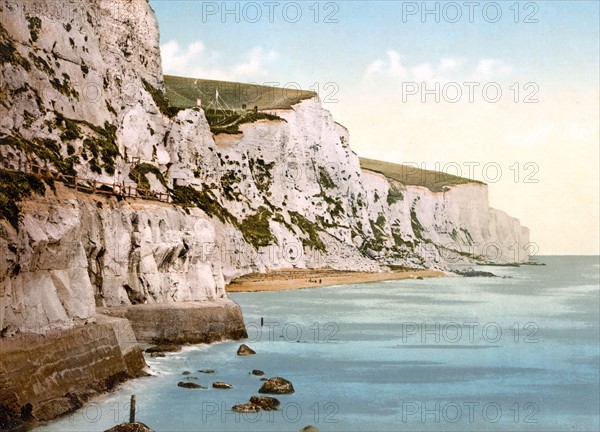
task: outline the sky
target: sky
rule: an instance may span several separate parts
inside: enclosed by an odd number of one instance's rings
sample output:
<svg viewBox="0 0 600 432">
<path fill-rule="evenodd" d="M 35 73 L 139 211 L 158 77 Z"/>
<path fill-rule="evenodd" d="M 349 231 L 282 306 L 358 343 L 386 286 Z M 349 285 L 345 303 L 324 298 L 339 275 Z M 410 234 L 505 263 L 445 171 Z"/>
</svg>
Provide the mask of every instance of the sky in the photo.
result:
<svg viewBox="0 0 600 432">
<path fill-rule="evenodd" d="M 349 129 L 351 146 L 360 156 L 440 170 L 489 183 L 490 206 L 506 211 L 529 227 L 538 254 L 599 254 L 600 141 L 599 44 L 600 2 L 594 0 L 560 1 L 479 1 L 433 2 L 411 1 L 268 1 L 246 2 L 150 0 L 160 25 L 163 69 L 166 74 L 316 90 L 337 121 Z"/>
</svg>

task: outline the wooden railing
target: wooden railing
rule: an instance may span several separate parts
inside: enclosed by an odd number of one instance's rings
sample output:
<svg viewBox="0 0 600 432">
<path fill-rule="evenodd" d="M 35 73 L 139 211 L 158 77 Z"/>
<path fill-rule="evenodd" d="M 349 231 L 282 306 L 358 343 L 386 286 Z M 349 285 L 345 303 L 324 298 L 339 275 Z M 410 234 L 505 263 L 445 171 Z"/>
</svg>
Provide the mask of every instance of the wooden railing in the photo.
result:
<svg viewBox="0 0 600 432">
<path fill-rule="evenodd" d="M 76 176 L 65 175 L 46 166 L 42 166 L 27 162 L 24 163 L 20 161 L 16 169 L 5 161 L 0 161 L 0 165 L 4 170 L 8 171 L 28 173 L 52 179 L 61 182 L 67 186 L 81 192 L 104 195 L 110 195 L 127 198 L 133 198 L 171 203 L 172 199 L 169 193 L 155 191 L 148 189 L 140 188 L 135 185 L 120 183 L 108 183 Z"/>
</svg>

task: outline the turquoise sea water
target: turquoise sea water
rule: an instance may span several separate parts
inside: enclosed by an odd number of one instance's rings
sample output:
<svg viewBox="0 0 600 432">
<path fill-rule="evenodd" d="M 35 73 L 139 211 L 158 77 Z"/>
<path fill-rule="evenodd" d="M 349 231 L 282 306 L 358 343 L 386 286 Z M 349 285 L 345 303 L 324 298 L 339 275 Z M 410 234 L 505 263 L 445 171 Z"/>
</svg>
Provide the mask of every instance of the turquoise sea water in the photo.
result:
<svg viewBox="0 0 600 432">
<path fill-rule="evenodd" d="M 110 395 L 103 396 L 72 415 L 37 429 L 41 431 L 101 431 L 128 419 L 128 395 L 137 394 L 139 419 L 158 431 L 296 431 L 311 423 L 323 431 L 594 431 L 599 429 L 599 257 L 542 257 L 547 267 L 477 267 L 509 278 L 450 278 L 396 281 L 305 290 L 231 295 L 242 307 L 251 338 L 246 343 L 258 352 L 255 356 L 237 357 L 239 342 L 187 348 L 162 359 L 147 359 L 154 376 L 129 382 Z M 249 374 L 252 369 L 261 369 L 269 376 L 281 376 L 294 382 L 295 394 L 280 397 L 281 410 L 250 415 L 232 414 L 230 407 L 247 401 L 261 386 L 260 378 Z M 209 386 L 216 380 L 233 384 L 233 390 L 188 390 L 177 387 L 187 369 L 200 385 Z M 215 375 L 197 373 L 197 369 L 216 369 Z"/>
</svg>

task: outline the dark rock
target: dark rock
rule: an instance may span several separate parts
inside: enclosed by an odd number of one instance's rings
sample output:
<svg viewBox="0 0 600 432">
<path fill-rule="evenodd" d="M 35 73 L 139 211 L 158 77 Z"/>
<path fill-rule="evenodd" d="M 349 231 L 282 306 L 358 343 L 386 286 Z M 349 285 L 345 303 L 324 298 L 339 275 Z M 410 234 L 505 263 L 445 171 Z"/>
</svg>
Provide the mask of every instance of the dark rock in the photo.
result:
<svg viewBox="0 0 600 432">
<path fill-rule="evenodd" d="M 189 376 L 184 379 L 189 380 L 195 380 L 199 379 L 197 377 Z"/>
<path fill-rule="evenodd" d="M 260 381 L 268 381 L 268 378 L 261 378 Z"/>
<path fill-rule="evenodd" d="M 213 389 L 214 388 L 221 389 L 231 389 L 233 386 L 224 382 L 219 381 L 212 384 Z"/>
<path fill-rule="evenodd" d="M 159 344 L 157 345 L 149 348 L 144 351 L 147 353 L 158 353 L 173 352 L 177 352 L 181 351 L 182 347 L 182 345 L 176 344 Z"/>
<path fill-rule="evenodd" d="M 259 390 L 259 393 L 266 394 L 289 394 L 294 393 L 294 389 L 292 383 L 284 378 L 279 377 L 270 378 L 266 381 Z"/>
<path fill-rule="evenodd" d="M 266 397 L 254 396 L 250 398 L 250 403 L 258 406 L 262 409 L 266 411 L 277 410 L 280 404 L 280 401 L 276 399 L 271 397 Z"/>
<path fill-rule="evenodd" d="M 260 411 L 261 409 L 259 406 L 251 403 L 246 403 L 248 404 L 244 404 L 236 405 L 232 407 L 232 411 L 242 413 L 255 413 Z"/>
<path fill-rule="evenodd" d="M 257 376 L 264 376 L 265 373 L 263 371 L 259 370 L 252 370 L 251 374 Z"/>
<path fill-rule="evenodd" d="M 163 358 L 167 356 L 164 353 L 160 352 L 152 352 L 151 354 L 150 352 L 150 357 L 153 358 Z"/>
<path fill-rule="evenodd" d="M 182 375 L 191 375 L 191 372 L 189 371 L 186 371 L 182 372 Z"/>
<path fill-rule="evenodd" d="M 180 382 L 177 384 L 179 388 L 180 387 L 188 389 L 206 389 L 208 388 L 191 382 Z"/>
<path fill-rule="evenodd" d="M 237 354 L 238 356 L 242 356 L 253 355 L 257 353 L 245 344 L 243 344 L 238 348 Z"/>
<path fill-rule="evenodd" d="M 212 369 L 202 369 L 197 371 L 200 373 L 209 374 L 214 374 L 216 371 Z"/>
<path fill-rule="evenodd" d="M 106 432 L 154 432 L 148 426 L 142 423 L 137 422 L 135 423 L 126 423 L 115 426 L 112 428 L 105 431 Z"/>
<path fill-rule="evenodd" d="M 474 270 L 475 269 L 466 269 L 464 270 L 454 270 L 454 273 L 466 277 L 496 277 L 496 275 L 490 272 Z"/>
<path fill-rule="evenodd" d="M 319 432 L 319 430 L 317 427 L 310 425 L 299 430 L 299 432 Z"/>
</svg>

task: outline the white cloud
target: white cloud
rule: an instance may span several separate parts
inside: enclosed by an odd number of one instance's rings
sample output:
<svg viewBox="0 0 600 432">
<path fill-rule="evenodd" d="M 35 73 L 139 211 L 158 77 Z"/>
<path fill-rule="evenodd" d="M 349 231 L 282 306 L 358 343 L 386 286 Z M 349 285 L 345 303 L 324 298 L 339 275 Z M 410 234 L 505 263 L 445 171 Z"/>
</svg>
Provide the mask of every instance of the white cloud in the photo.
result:
<svg viewBox="0 0 600 432">
<path fill-rule="evenodd" d="M 475 79 L 488 79 L 500 77 L 510 74 L 512 71 L 512 67 L 508 65 L 501 60 L 488 58 L 480 60 L 476 68 L 475 73 Z"/>
<path fill-rule="evenodd" d="M 410 65 L 401 54 L 393 50 L 387 50 L 385 58 L 376 59 L 367 66 L 364 76 L 364 80 L 372 80 L 376 78 L 396 78 L 413 82 L 438 82 L 442 83 L 454 81 L 487 80 L 503 77 L 512 73 L 512 67 L 501 60 L 489 58 L 479 60 L 475 65 L 471 64 L 471 71 L 467 69 L 468 64 L 465 59 L 457 57 L 443 57 L 437 62 L 427 62 L 414 65 Z"/>
<path fill-rule="evenodd" d="M 435 81 L 436 74 L 433 69 L 430 63 L 424 63 L 412 68 L 411 69 L 412 76 L 414 81 L 421 82 L 428 82 Z"/>
<path fill-rule="evenodd" d="M 384 60 L 380 59 L 375 60 L 367 67 L 364 78 L 368 80 L 380 75 L 390 76 L 394 77 L 403 78 L 407 75 L 407 70 L 401 63 L 401 58 L 399 53 L 393 50 L 388 50 L 386 53 L 387 59 Z"/>
<path fill-rule="evenodd" d="M 387 54 L 389 63 L 389 73 L 394 76 L 400 77 L 401 78 L 405 77 L 407 72 L 406 68 L 402 66 L 400 61 L 401 59 L 400 54 L 393 50 L 388 50 L 386 54 Z"/>
<path fill-rule="evenodd" d="M 370 79 L 375 75 L 382 72 L 383 70 L 384 62 L 381 60 L 376 60 L 370 64 L 367 68 L 366 72 L 365 73 L 365 79 Z"/>
<path fill-rule="evenodd" d="M 236 65 L 233 69 L 232 73 L 236 76 L 250 76 L 263 75 L 265 74 L 264 65 L 271 63 L 276 60 L 278 56 L 276 52 L 272 51 L 266 52 L 260 47 L 255 47 L 247 54 L 247 58 L 245 62 Z"/>
<path fill-rule="evenodd" d="M 161 45 L 161 51 L 163 70 L 165 74 L 191 77 L 234 81 L 239 80 L 251 80 L 268 74 L 267 66 L 278 59 L 278 54 L 274 51 L 268 51 L 261 47 L 255 47 L 242 56 L 236 63 L 227 65 L 220 52 L 208 51 L 202 41 L 196 41 L 183 47 L 177 40 L 171 40 Z"/>
<path fill-rule="evenodd" d="M 464 64 L 464 60 L 459 58 L 442 58 L 440 61 L 440 69 L 444 71 L 453 71 L 458 70 L 462 68 Z"/>
</svg>

